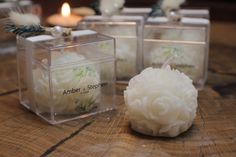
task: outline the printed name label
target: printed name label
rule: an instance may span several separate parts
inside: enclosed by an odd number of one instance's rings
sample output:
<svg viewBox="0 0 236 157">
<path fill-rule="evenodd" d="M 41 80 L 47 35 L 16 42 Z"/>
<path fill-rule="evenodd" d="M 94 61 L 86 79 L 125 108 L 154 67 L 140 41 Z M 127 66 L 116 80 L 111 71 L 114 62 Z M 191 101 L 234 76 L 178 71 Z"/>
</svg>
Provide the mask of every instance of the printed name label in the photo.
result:
<svg viewBox="0 0 236 157">
<path fill-rule="evenodd" d="M 63 90 L 62 96 L 63 95 L 67 95 L 71 94 L 78 93 L 82 94 L 89 93 L 90 90 L 95 90 L 101 87 L 107 86 L 109 84 L 107 83 L 100 83 L 98 84 L 91 84 L 86 86 L 88 87 L 82 88 L 75 88 L 67 89 Z"/>
</svg>

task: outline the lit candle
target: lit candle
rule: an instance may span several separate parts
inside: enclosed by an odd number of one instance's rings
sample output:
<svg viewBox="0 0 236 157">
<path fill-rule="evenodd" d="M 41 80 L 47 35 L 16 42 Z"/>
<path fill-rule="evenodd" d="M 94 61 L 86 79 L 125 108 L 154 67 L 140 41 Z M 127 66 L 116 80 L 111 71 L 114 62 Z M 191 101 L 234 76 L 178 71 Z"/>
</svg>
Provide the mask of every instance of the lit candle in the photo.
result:
<svg viewBox="0 0 236 157">
<path fill-rule="evenodd" d="M 71 10 L 69 4 L 67 3 L 63 3 L 61 10 L 61 14 L 56 14 L 52 15 L 47 19 L 47 23 L 51 25 L 56 25 L 66 27 L 73 27 L 77 25 L 77 24 L 82 18 L 83 17 L 71 14 Z"/>
</svg>

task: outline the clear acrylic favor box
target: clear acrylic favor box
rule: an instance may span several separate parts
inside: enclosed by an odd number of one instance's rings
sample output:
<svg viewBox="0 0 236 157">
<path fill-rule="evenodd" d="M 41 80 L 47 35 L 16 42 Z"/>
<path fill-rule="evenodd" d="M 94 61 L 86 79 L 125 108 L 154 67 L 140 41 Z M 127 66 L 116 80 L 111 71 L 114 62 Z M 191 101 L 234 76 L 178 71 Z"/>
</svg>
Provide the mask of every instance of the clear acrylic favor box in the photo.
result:
<svg viewBox="0 0 236 157">
<path fill-rule="evenodd" d="M 78 31 L 72 31 L 71 36 L 58 38 L 48 35 L 42 35 L 25 38 L 17 36 L 18 57 L 17 55 L 18 65 L 18 70 L 20 102 L 22 105 L 31 110 L 51 124 L 56 124 L 75 119 L 84 117 L 111 110 L 115 108 L 115 43 L 113 38 L 100 34 L 90 30 L 82 30 Z"/>
<path fill-rule="evenodd" d="M 118 83 L 127 83 L 131 78 L 137 74 L 142 70 L 142 66 L 143 32 L 144 18 L 141 16 L 113 16 L 109 18 L 104 17 L 100 16 L 88 16 L 78 24 L 78 28 L 85 29 L 92 29 L 101 33 L 114 37 L 116 40 L 116 73 Z"/>
<path fill-rule="evenodd" d="M 169 63 L 172 67 L 177 69 L 186 74 L 192 79 L 197 88 L 201 89 L 203 87 L 207 77 L 208 60 L 209 42 L 209 29 L 210 23 L 208 19 L 204 18 L 193 18 L 183 17 L 177 21 L 168 19 L 167 17 L 156 17 L 152 18 L 148 18 L 144 30 L 144 52 L 143 56 L 144 62 L 144 66 L 147 67 L 151 66 L 154 67 L 161 67 L 165 63 Z"/>
</svg>

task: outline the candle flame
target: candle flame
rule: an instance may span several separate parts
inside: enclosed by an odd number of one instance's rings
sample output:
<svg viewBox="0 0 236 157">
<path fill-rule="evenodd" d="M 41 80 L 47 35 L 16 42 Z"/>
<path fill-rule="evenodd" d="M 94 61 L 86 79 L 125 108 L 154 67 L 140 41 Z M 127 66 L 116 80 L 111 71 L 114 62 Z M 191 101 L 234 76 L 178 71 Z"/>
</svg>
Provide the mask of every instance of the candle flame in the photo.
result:
<svg viewBox="0 0 236 157">
<path fill-rule="evenodd" d="M 62 16 L 66 17 L 70 16 L 71 12 L 70 5 L 69 4 L 65 2 L 66 3 L 63 3 L 61 10 L 61 12 Z"/>
</svg>

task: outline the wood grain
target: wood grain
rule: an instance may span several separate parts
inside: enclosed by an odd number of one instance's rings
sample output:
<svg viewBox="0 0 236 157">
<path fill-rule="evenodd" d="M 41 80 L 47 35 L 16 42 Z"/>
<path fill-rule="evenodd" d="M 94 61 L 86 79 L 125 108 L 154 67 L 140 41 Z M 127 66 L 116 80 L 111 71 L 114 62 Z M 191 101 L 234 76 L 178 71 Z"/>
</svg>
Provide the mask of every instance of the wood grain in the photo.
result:
<svg viewBox="0 0 236 157">
<path fill-rule="evenodd" d="M 16 91 L 18 89 L 17 84 L 17 69 L 16 58 L 16 54 L 7 54 L 5 55 L 0 55 L 0 95 L 3 95 L 13 91 Z"/>
<path fill-rule="evenodd" d="M 0 112 L 0 147 L 1 157 L 8 157 L 17 155 L 18 157 L 47 156 L 57 157 L 64 156 L 70 157 L 75 156 L 114 156 L 118 157 L 129 156 L 154 156 L 158 155 L 164 157 L 175 156 L 179 157 L 190 156 L 235 156 L 236 152 L 236 100 L 226 100 L 218 98 L 210 99 L 205 99 L 199 96 L 199 109 L 193 127 L 187 132 L 176 138 L 155 138 L 138 134 L 130 129 L 123 102 L 123 98 L 118 96 L 118 112 L 111 112 L 97 116 L 92 122 L 90 118 L 71 122 L 56 126 L 49 125 L 32 113 L 20 106 L 17 99 L 17 95 L 13 94 L 4 97 L 0 97 L 0 105 L 2 106 Z M 203 90 L 202 95 L 209 92 L 209 90 Z"/>
<path fill-rule="evenodd" d="M 211 40 L 210 44 L 209 63 L 209 68 L 207 84 L 215 91 L 221 95 L 222 97 L 227 98 L 235 99 L 236 97 L 236 50 L 236 44 L 235 46 L 236 40 L 236 23 L 228 22 L 229 23 L 219 22 L 213 22 L 211 28 Z"/>
<path fill-rule="evenodd" d="M 27 157 L 34 156 L 38 156 L 44 152 L 48 148 L 52 146 L 63 138 L 67 136 L 80 127 L 82 123 L 76 127 L 68 127 L 67 125 L 55 126 L 51 126 L 46 123 L 32 113 L 24 109 L 18 102 L 17 95 L 10 95 L 8 96 L 0 97 L 1 110 L 0 113 L 0 148 L 1 156 L 14 156 L 18 154 L 17 156 L 23 156 Z"/>
<path fill-rule="evenodd" d="M 118 113 L 109 119 L 105 116 L 95 120 L 95 122 L 82 131 L 81 131 L 79 135 L 62 145 L 55 151 L 48 156 L 50 157 L 59 157 L 65 156 L 70 157 L 79 156 L 83 157 L 90 156 L 103 156 L 107 157 L 112 156 L 118 157 L 141 156 L 145 156 L 154 157 L 158 156 L 167 157 L 173 156 L 177 157 L 192 156 L 235 156 L 236 150 L 236 105 L 235 101 L 227 100 L 222 101 L 220 100 L 202 100 L 199 104 L 198 114 L 191 129 L 187 132 L 176 138 L 163 138 L 143 136 L 135 132 L 130 129 L 128 119 L 124 112 L 123 107 L 121 107 Z"/>
<path fill-rule="evenodd" d="M 0 150 L 0 156 L 3 157 L 15 156 L 17 153 L 17 157 L 45 156 L 49 152 L 53 151 L 53 147 L 59 143 L 59 145 L 62 144 L 65 139 L 68 140 L 79 133 L 81 129 L 93 122 L 94 117 L 89 118 L 70 122 L 63 124 L 54 126 L 47 123 L 35 115 L 24 108 L 19 104 L 18 97 L 15 93 L 10 95 L 0 97 Z M 118 96 L 117 99 L 118 104 L 122 102 L 122 98 Z"/>
</svg>

